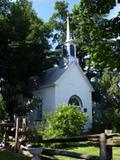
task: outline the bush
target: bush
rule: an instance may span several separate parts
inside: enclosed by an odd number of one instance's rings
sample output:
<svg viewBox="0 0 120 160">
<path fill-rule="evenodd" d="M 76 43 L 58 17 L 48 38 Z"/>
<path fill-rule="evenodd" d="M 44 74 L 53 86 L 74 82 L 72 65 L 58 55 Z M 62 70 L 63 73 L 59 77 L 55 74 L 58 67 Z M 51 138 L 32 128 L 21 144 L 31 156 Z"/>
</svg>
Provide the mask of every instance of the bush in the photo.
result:
<svg viewBox="0 0 120 160">
<path fill-rule="evenodd" d="M 32 146 L 41 146 L 40 143 L 41 139 L 42 139 L 41 135 L 38 134 L 37 130 L 33 128 L 34 129 L 29 129 L 31 128 L 27 129 L 26 130 L 25 136 L 26 138 L 26 142 Z"/>
<path fill-rule="evenodd" d="M 50 114 L 46 117 L 46 121 L 42 123 L 39 127 L 40 130 L 41 128 L 41 132 L 44 138 L 58 138 L 67 137 L 76 136 L 80 135 L 80 134 L 84 127 L 88 119 L 88 116 L 84 113 L 81 112 L 76 106 L 72 105 L 63 105 L 59 106 L 58 105 L 56 112 L 54 114 Z M 42 129 L 41 127 L 42 125 Z"/>
<path fill-rule="evenodd" d="M 4 100 L 3 99 L 2 95 L 0 93 L 0 120 L 3 120 L 5 118 L 6 114 L 6 105 Z"/>
<path fill-rule="evenodd" d="M 102 112 L 100 116 L 97 117 L 96 118 L 94 114 L 93 118 L 93 133 L 100 133 L 104 132 L 105 129 L 109 129 L 114 131 L 115 132 L 120 132 L 120 111 L 115 109 L 109 108 L 111 109 L 104 110 L 103 114 Z"/>
</svg>

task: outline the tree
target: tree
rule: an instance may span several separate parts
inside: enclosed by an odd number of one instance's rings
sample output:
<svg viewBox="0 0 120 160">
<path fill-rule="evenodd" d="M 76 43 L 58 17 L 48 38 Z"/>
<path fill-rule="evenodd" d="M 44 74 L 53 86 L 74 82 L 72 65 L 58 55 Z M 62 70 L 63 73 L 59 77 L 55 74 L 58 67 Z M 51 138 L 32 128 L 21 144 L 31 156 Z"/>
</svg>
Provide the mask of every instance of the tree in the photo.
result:
<svg viewBox="0 0 120 160">
<path fill-rule="evenodd" d="M 97 80 L 97 84 L 95 81 L 95 87 L 98 91 L 101 98 L 98 100 L 102 102 L 102 103 L 103 108 L 107 109 L 106 108 L 108 105 L 108 107 L 111 106 L 116 109 L 120 110 L 119 105 L 120 107 L 120 89 L 119 85 L 120 81 L 120 73 L 116 70 L 114 70 L 112 71 L 107 68 L 104 69 L 104 70 L 101 78 Z M 105 106 L 106 106 L 105 108 L 104 106 Z"/>
<path fill-rule="evenodd" d="M 9 0 L 1 0 L 0 3 L 0 14 L 3 14 L 4 15 L 8 13 L 9 9 L 9 4 L 10 6 Z"/>
<path fill-rule="evenodd" d="M 21 0 L 14 3 L 11 7 L 11 13 L 8 18 L 8 22 L 10 27 L 9 38 L 9 45 L 8 43 L 9 49 L 9 55 L 8 55 L 11 60 L 12 65 L 11 69 L 12 71 L 18 79 L 23 78 L 23 79 L 33 74 L 40 72 L 40 70 L 42 70 L 45 58 L 46 58 L 44 52 L 45 49 L 49 49 L 50 47 L 48 43 L 48 39 L 50 35 L 50 31 L 47 25 L 39 18 L 38 18 L 33 10 L 30 2 Z M 12 52 L 13 55 L 11 55 L 11 50 Z M 17 73 L 15 70 L 16 67 Z"/>
<path fill-rule="evenodd" d="M 75 41 L 77 45 L 77 55 L 79 59 L 79 62 L 81 66 L 85 71 L 87 67 L 88 78 L 90 76 L 91 78 L 91 67 L 96 69 L 102 72 L 102 69 L 106 67 L 106 65 L 112 69 L 115 68 L 120 68 L 119 62 L 120 58 L 119 52 L 120 48 L 120 44 L 119 39 L 114 40 L 114 38 L 120 37 L 119 36 L 119 29 L 120 25 L 119 16 L 116 17 L 110 20 L 107 19 L 107 16 L 111 9 L 116 5 L 116 1 L 115 0 L 109 1 L 103 1 L 95 0 L 97 1 L 92 0 L 88 1 L 87 0 L 83 0 L 78 3 L 73 7 L 71 20 L 71 28 L 73 29 L 74 33 Z M 54 34 L 54 40 L 57 40 L 59 45 L 65 41 L 66 24 L 65 26 L 66 18 L 67 14 L 68 16 L 68 4 L 65 3 L 65 1 L 57 1 L 55 4 L 55 8 L 56 12 L 53 15 L 50 20 L 51 23 L 53 28 L 59 32 Z M 114 59 L 114 64 L 113 62 Z"/>
<path fill-rule="evenodd" d="M 27 96 L 25 92 L 25 87 L 28 82 L 28 78 L 33 75 L 36 75 L 46 67 L 48 67 L 43 64 L 45 64 L 46 58 L 45 50 L 49 49 L 50 47 L 48 40 L 49 39 L 51 30 L 50 31 L 49 25 L 44 23 L 40 18 L 38 18 L 36 14 L 32 8 L 32 3 L 26 0 L 19 0 L 15 2 L 11 2 L 8 9 L 10 11 L 7 12 L 6 9 L 0 14 L 0 45 L 1 43 L 0 52 L 0 77 L 2 77 L 5 81 L 4 86 L 2 86 L 2 90 L 1 92 L 6 103 L 8 111 L 9 112 L 11 117 L 13 117 L 15 109 L 17 106 L 17 101 L 16 97 L 20 94 L 25 94 L 23 95 Z M 6 12 L 8 14 L 4 14 Z"/>
<path fill-rule="evenodd" d="M 103 130 L 106 128 L 115 129 L 120 131 L 119 126 L 120 108 L 120 73 L 116 70 L 114 70 L 112 71 L 107 68 L 105 68 L 103 72 L 102 77 L 95 82 L 94 88 L 96 89 L 96 93 L 94 97 L 94 101 L 96 105 L 95 104 L 94 111 L 94 123 L 92 123 L 96 126 L 99 122 L 99 127 L 102 131 Z M 98 131 L 98 126 L 97 129 Z"/>
<path fill-rule="evenodd" d="M 51 25 L 53 29 L 53 30 L 55 33 L 53 37 L 53 42 L 56 42 L 57 40 L 58 44 L 64 43 L 63 42 L 65 41 L 66 31 L 66 25 L 65 25 L 68 13 L 68 2 L 67 2 L 64 0 L 62 1 L 56 1 L 54 8 L 55 9 L 55 13 L 53 13 L 52 17 L 51 17 L 49 22 Z"/>
<path fill-rule="evenodd" d="M 119 17 L 117 17 L 112 20 L 110 20 L 106 19 L 106 16 L 115 5 L 115 0 L 109 1 L 105 1 L 107 2 L 97 0 L 97 1 L 92 0 L 88 1 L 87 0 L 83 0 L 79 2 L 79 4 L 74 6 L 72 11 L 71 22 L 71 29 L 75 32 L 73 33 L 75 40 L 76 45 L 77 43 L 77 55 L 79 59 L 79 63 L 84 71 L 87 67 L 88 78 L 94 75 L 93 72 L 91 75 L 91 67 L 95 68 L 101 72 L 103 68 L 107 66 L 113 68 L 117 67 L 119 70 L 119 60 L 120 58 L 118 53 L 119 51 L 120 43 L 119 45 L 119 40 L 114 41 L 113 38 L 115 38 L 119 36 Z M 53 40 L 57 40 L 58 44 L 64 43 L 65 39 L 66 27 L 65 22 L 66 24 L 66 18 L 68 14 L 68 4 L 64 1 L 57 1 L 55 4 L 55 8 L 56 12 L 53 15 L 50 20 L 51 25 L 52 23 L 52 28 L 57 31 L 57 33 L 55 32 Z M 111 59 L 114 59 L 114 63 L 113 63 Z"/>
<path fill-rule="evenodd" d="M 112 69 L 116 68 L 120 69 L 120 66 L 118 60 L 120 60 L 120 55 L 118 54 L 120 47 L 120 45 L 119 40 L 113 40 L 113 39 L 118 37 L 119 35 L 119 31 L 118 29 L 120 24 L 119 20 L 119 16 L 110 20 L 107 19 L 106 16 L 109 12 L 111 8 L 115 7 L 115 1 L 106 1 L 102 1 L 96 0 L 98 1 L 90 0 L 92 1 L 82 0 L 80 3 L 73 8 L 73 20 L 74 28 L 75 32 L 74 33 L 76 40 L 77 43 L 79 47 L 79 56 L 82 56 L 81 59 L 85 60 L 85 56 L 88 55 L 90 56 L 90 60 L 85 62 L 84 69 L 87 65 L 88 69 L 88 73 L 90 71 L 91 67 L 91 66 L 98 69 L 101 72 L 103 68 L 107 67 L 106 66 L 111 68 Z"/>
</svg>

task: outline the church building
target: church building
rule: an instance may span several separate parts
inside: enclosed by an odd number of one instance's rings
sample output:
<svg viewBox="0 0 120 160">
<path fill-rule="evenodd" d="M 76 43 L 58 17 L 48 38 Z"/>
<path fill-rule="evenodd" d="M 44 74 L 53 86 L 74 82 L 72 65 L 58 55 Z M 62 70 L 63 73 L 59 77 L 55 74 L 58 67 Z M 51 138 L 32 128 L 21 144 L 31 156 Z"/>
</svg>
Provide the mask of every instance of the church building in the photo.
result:
<svg viewBox="0 0 120 160">
<path fill-rule="evenodd" d="M 75 104 L 79 109 L 80 107 L 80 111 L 84 112 L 89 115 L 89 121 L 87 127 L 87 128 L 91 128 L 92 124 L 92 96 L 93 88 L 90 83 L 86 76 L 79 65 L 78 60 L 76 56 L 76 45 L 74 44 L 72 39 L 70 35 L 70 31 L 69 18 L 67 18 L 67 26 L 66 41 L 63 46 L 63 51 L 61 56 L 60 65 L 54 67 L 43 71 L 42 76 L 38 77 L 31 77 L 35 80 L 36 80 L 39 85 L 36 89 L 33 90 L 33 94 L 40 98 L 42 101 L 41 105 L 32 113 L 31 112 L 31 117 L 32 121 L 36 123 L 37 121 L 41 120 L 44 113 L 49 112 L 55 112 L 58 105 L 67 104 Z"/>
</svg>

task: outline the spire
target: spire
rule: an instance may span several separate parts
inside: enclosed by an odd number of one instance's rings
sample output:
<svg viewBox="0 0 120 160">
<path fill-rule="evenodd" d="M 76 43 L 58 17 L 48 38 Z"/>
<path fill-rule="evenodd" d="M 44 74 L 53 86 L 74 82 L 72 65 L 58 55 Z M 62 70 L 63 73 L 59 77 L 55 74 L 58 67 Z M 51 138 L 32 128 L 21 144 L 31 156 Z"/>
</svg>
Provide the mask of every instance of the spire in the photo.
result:
<svg viewBox="0 0 120 160">
<path fill-rule="evenodd" d="M 67 24 L 66 37 L 66 41 L 63 46 L 63 56 L 65 60 L 63 61 L 65 61 L 67 65 L 69 65 L 74 62 L 78 62 L 78 60 L 76 56 L 76 46 L 73 41 L 71 37 L 70 30 L 70 26 L 69 17 L 67 17 Z"/>
<path fill-rule="evenodd" d="M 66 42 L 70 41 L 71 39 L 70 34 L 70 30 L 69 17 L 67 17 L 67 25 L 66 38 Z"/>
</svg>

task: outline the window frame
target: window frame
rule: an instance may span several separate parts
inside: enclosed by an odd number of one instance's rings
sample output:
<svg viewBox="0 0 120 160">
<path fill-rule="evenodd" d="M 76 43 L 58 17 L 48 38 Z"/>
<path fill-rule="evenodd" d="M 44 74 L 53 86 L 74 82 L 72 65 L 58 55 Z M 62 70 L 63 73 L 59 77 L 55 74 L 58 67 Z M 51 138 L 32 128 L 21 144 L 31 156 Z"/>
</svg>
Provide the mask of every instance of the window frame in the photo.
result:
<svg viewBox="0 0 120 160">
<path fill-rule="evenodd" d="M 72 95 L 69 99 L 68 104 L 73 105 L 74 105 L 80 109 L 81 111 L 83 107 L 83 105 L 82 101 L 80 97 L 76 95 Z M 69 102 L 73 99 L 74 101 L 74 99 L 77 100 L 77 101 L 79 105 L 77 105 L 73 103 Z"/>
</svg>

